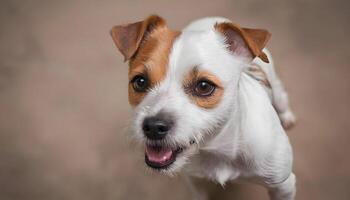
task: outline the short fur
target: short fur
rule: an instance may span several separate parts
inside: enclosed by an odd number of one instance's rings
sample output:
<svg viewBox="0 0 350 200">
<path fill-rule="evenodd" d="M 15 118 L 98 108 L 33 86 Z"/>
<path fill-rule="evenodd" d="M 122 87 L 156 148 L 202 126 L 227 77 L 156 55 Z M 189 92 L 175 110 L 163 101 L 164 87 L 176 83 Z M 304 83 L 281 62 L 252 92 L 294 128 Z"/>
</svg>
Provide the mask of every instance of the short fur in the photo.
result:
<svg viewBox="0 0 350 200">
<path fill-rule="evenodd" d="M 263 185 L 268 189 L 271 199 L 276 200 L 293 200 L 295 195 L 295 176 L 292 172 L 292 164 L 293 160 L 292 149 L 284 128 L 289 128 L 295 123 L 295 118 L 289 107 L 288 98 L 281 82 L 275 73 L 271 56 L 265 46 L 270 35 L 266 30 L 242 28 L 227 19 L 218 17 L 200 19 L 193 22 L 180 32 L 169 32 L 164 20 L 156 16 L 151 16 L 144 21 L 112 28 L 112 36 L 118 48 L 130 63 L 130 80 L 137 69 L 142 72 L 150 69 L 158 71 L 154 83 L 149 90 L 140 97 L 133 97 L 133 91 L 129 86 L 130 103 L 134 106 L 135 116 L 132 131 L 137 140 L 145 144 L 157 143 L 175 147 L 180 146 L 185 149 L 177 157 L 175 162 L 169 167 L 159 171 L 168 174 L 172 174 L 181 171 L 186 177 L 193 191 L 194 199 L 208 199 L 205 190 L 193 182 L 193 178 L 202 178 L 214 181 L 223 185 L 230 181 L 249 181 Z M 170 113 L 175 119 L 175 126 L 163 141 L 152 141 L 146 138 L 141 127 L 145 117 L 154 116 L 160 113 Z M 215 91 L 211 99 L 199 99 L 186 92 L 186 83 L 190 82 L 198 76 L 206 76 L 219 86 Z M 144 53 L 147 46 L 152 46 L 151 50 Z M 154 49 L 164 47 L 156 53 Z"/>
</svg>

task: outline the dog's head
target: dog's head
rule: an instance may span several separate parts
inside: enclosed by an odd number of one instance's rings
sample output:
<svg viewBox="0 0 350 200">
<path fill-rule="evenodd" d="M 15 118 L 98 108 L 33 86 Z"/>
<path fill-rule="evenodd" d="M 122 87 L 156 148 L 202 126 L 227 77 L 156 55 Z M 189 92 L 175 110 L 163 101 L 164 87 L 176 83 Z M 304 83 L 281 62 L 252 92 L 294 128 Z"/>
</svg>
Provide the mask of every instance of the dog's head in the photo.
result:
<svg viewBox="0 0 350 200">
<path fill-rule="evenodd" d="M 237 25 L 227 22 L 213 24 L 212 28 L 204 31 L 175 31 L 168 28 L 164 19 L 157 16 L 151 16 L 143 21 L 113 27 L 111 34 L 116 45 L 129 63 L 129 102 L 135 109 L 135 117 L 133 127 L 133 135 L 145 145 L 145 161 L 150 167 L 158 169 L 164 172 L 174 172 L 180 169 L 193 154 L 197 152 L 201 145 L 211 136 L 217 134 L 237 108 L 236 104 L 238 96 L 237 91 L 240 74 L 242 70 L 253 58 L 258 57 L 267 62 L 267 58 L 262 50 L 270 35 L 266 30 L 241 28 Z"/>
</svg>

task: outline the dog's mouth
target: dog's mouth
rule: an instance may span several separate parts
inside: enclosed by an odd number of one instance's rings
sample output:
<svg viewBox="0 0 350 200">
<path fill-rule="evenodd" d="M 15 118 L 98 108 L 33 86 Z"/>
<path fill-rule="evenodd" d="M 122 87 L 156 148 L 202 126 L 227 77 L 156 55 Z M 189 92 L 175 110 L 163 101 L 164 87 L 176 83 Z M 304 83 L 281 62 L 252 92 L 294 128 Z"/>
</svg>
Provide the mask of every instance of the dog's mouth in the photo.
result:
<svg viewBox="0 0 350 200">
<path fill-rule="evenodd" d="M 146 164 L 152 168 L 157 169 L 165 169 L 172 165 L 176 160 L 177 156 L 183 151 L 183 148 L 181 147 L 174 148 L 165 146 L 157 145 L 152 145 L 146 144 L 145 155 L 145 160 Z"/>
</svg>

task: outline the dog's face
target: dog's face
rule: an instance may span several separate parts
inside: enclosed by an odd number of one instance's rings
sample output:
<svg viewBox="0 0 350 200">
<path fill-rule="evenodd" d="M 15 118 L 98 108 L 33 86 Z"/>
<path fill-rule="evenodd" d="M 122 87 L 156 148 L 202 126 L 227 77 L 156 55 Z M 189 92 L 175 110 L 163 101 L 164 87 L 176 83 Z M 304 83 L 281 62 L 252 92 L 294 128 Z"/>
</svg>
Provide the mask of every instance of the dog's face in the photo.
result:
<svg viewBox="0 0 350 200">
<path fill-rule="evenodd" d="M 243 36 L 240 28 L 229 23 L 216 24 L 212 29 L 205 31 L 191 31 L 181 32 L 170 30 L 163 19 L 157 16 L 152 16 L 143 21 L 122 26 L 115 26 L 112 30 L 112 36 L 118 48 L 129 62 L 129 102 L 135 109 L 135 117 L 133 127 L 133 135 L 145 145 L 145 161 L 148 166 L 166 172 L 174 172 L 180 169 L 192 155 L 196 153 L 201 145 L 206 141 L 208 135 L 213 135 L 217 134 L 237 108 L 237 90 L 240 73 L 245 65 L 256 56 L 265 56 L 261 51 L 262 47 L 255 45 L 254 40 L 247 35 Z"/>
</svg>

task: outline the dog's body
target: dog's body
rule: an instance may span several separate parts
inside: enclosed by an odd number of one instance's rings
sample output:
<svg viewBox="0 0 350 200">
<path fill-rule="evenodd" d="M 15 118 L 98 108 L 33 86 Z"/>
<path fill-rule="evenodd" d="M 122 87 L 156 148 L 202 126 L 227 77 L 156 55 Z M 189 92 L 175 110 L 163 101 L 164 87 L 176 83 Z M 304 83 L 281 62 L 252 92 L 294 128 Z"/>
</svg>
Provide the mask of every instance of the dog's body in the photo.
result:
<svg viewBox="0 0 350 200">
<path fill-rule="evenodd" d="M 295 195 L 295 177 L 292 171 L 292 149 L 283 127 L 288 128 L 294 124 L 294 116 L 289 107 L 287 95 L 274 70 L 270 54 L 264 47 L 270 35 L 266 30 L 242 28 L 223 18 L 206 18 L 193 22 L 181 32 L 172 31 L 167 28 L 163 19 L 153 16 L 144 21 L 112 28 L 112 36 L 117 46 L 129 62 L 130 68 L 129 101 L 135 108 L 134 132 L 136 137 L 146 145 L 146 162 L 149 166 L 167 174 L 171 174 L 181 170 L 190 184 L 196 199 L 207 199 L 205 191 L 193 182 L 191 178 L 204 178 L 223 184 L 229 181 L 250 181 L 267 186 L 271 199 L 282 200 L 293 200 Z"/>
</svg>

